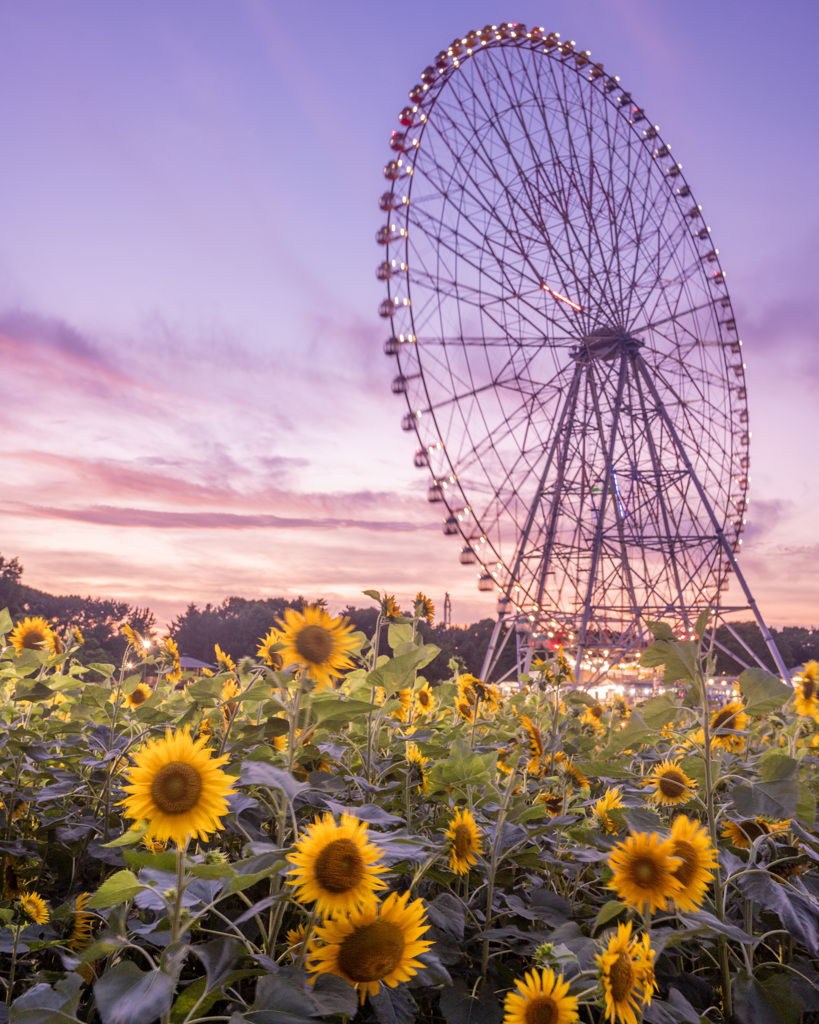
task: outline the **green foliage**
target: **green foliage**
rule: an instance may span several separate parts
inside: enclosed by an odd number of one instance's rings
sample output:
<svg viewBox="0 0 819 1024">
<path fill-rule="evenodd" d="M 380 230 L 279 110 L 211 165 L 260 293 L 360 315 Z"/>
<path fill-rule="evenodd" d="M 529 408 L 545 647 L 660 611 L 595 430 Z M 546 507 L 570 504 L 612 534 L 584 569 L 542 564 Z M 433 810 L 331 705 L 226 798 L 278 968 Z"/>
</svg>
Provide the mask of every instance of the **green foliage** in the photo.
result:
<svg viewBox="0 0 819 1024">
<path fill-rule="evenodd" d="M 63 654 L 7 649 L 0 659 L 0 874 L 8 890 L 7 866 L 49 905 L 49 922 L 33 923 L 10 890 L 0 900 L 0 976 L 12 989 L 10 1020 L 19 1024 L 197 1024 L 207 1019 L 233 1024 L 398 1024 L 502 1024 L 504 993 L 535 966 L 549 966 L 569 979 L 585 1019 L 596 1024 L 606 1015 L 595 960 L 620 923 L 648 932 L 659 986 L 645 1014 L 646 1021 L 812 1021 L 819 1010 L 819 920 L 816 722 L 793 711 L 790 689 L 762 669 L 742 673 L 739 686 L 749 720 L 727 734 L 713 734 L 703 652 L 658 622 L 643 660 L 685 686 L 654 695 L 625 717 L 578 690 L 544 684 L 536 671 L 518 688 L 464 705 L 460 635 L 410 618 L 380 622 L 381 594 L 368 633 L 356 641 L 354 669 L 322 691 L 300 669 L 275 671 L 255 658 L 258 635 L 233 653 L 241 668 L 211 676 L 185 676 L 178 691 L 164 679 L 162 651 L 129 651 L 130 667 L 102 657 L 82 666 L 72 643 Z M 299 904 L 289 880 L 295 846 L 326 813 L 358 817 L 378 850 L 387 890 L 422 899 L 431 948 L 413 978 L 360 1000 L 349 982 L 332 974 L 315 977 L 286 934 L 311 922 L 312 904 Z M 123 804 L 134 755 L 148 739 L 184 726 L 208 736 L 213 753 L 224 753 L 233 791 L 227 816 L 181 850 L 154 845 L 152 825 L 125 817 Z M 722 857 L 696 909 L 642 916 L 612 886 L 611 850 L 632 832 L 665 835 L 680 813 L 703 824 Z M 466 875 L 453 873 L 451 831 L 456 808 L 472 813 L 481 845 Z M 661 761 L 671 761 L 697 785 L 678 806 L 657 804 L 647 783 Z M 214 612 L 213 622 L 239 624 L 255 633 L 270 604 L 232 602 Z M 72 940 L 76 899 L 85 892 L 91 925 L 82 941 Z M 414 696 L 426 681 L 433 684 L 434 710 L 426 715 Z M 742 846 L 743 832 L 722 832 L 744 821 L 756 838 Z M 148 681 L 150 697 L 132 707 L 128 701 Z M 620 801 L 604 818 L 597 802 Z M 199 611 L 184 621 L 204 624 Z"/>
</svg>

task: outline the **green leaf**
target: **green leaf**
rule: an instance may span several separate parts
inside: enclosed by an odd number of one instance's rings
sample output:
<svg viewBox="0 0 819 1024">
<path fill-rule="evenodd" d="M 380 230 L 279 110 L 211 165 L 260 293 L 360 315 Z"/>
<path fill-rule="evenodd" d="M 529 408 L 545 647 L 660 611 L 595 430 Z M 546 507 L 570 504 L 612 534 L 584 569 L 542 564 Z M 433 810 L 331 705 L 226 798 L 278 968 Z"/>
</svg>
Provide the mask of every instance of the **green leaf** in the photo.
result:
<svg viewBox="0 0 819 1024">
<path fill-rule="evenodd" d="M 104 1024 L 151 1024 L 170 1009 L 176 982 L 170 975 L 158 970 L 143 972 L 133 961 L 121 961 L 105 972 L 93 987 L 98 1011 Z"/>
<path fill-rule="evenodd" d="M 770 976 L 762 983 L 745 972 L 741 972 L 733 981 L 734 1012 L 739 1024 L 798 1024 L 802 1019 L 802 1011 L 801 1002 L 793 989 L 793 984 L 789 975 L 783 972 Z"/>
<path fill-rule="evenodd" d="M 3 608 L 0 612 L 0 636 L 5 636 L 13 630 L 13 622 L 11 617 L 7 608 Z"/>
<path fill-rule="evenodd" d="M 674 696 L 670 693 L 666 693 L 650 698 L 642 705 L 640 710 L 645 724 L 650 728 L 655 730 L 664 728 L 674 721 L 678 708 Z"/>
<path fill-rule="evenodd" d="M 806 784 L 799 782 L 798 787 L 799 793 L 796 808 L 796 816 L 808 826 L 813 826 L 816 818 L 817 804 L 816 797 Z"/>
<path fill-rule="evenodd" d="M 390 647 L 394 652 L 399 645 L 413 642 L 413 633 L 411 624 L 391 624 L 388 629 L 388 642 Z"/>
<path fill-rule="evenodd" d="M 653 635 L 655 640 L 674 641 L 677 640 L 672 629 L 666 623 L 660 622 L 646 621 L 646 625 Z"/>
<path fill-rule="evenodd" d="M 738 678 L 739 685 L 745 702 L 745 713 L 754 716 L 766 715 L 776 710 L 794 694 L 792 688 L 783 682 L 776 676 L 762 668 L 751 668 L 743 671 Z"/>
<path fill-rule="evenodd" d="M 708 624 L 709 619 L 711 615 L 711 608 L 705 608 L 700 613 L 696 621 L 694 632 L 699 640 L 703 637 Z"/>
<path fill-rule="evenodd" d="M 115 839 L 103 845 L 106 848 L 114 848 L 132 846 L 138 844 L 147 834 L 150 829 L 150 823 L 147 819 L 143 819 L 134 827 L 130 829 Z"/>
<path fill-rule="evenodd" d="M 63 1024 L 68 1020 L 76 1020 L 75 1015 L 79 1004 L 80 992 L 83 982 L 80 976 L 72 972 L 53 986 L 45 983 L 37 984 L 17 997 L 12 1004 L 9 1015 L 6 1019 L 13 1024 Z"/>
<path fill-rule="evenodd" d="M 106 678 L 109 678 L 113 676 L 116 670 L 114 664 L 104 663 L 92 663 L 87 667 L 92 671 L 96 672 Z"/>
<path fill-rule="evenodd" d="M 108 687 L 90 683 L 85 683 L 82 688 L 81 695 L 81 702 L 89 707 L 95 707 L 101 709 L 107 705 L 112 695 L 112 690 Z"/>
<path fill-rule="evenodd" d="M 759 816 L 780 819 L 789 819 L 796 813 L 799 799 L 799 786 L 795 779 L 786 779 L 767 783 L 734 786 L 731 792 L 733 803 L 740 815 L 746 818 Z"/>
<path fill-rule="evenodd" d="M 776 750 L 768 750 L 762 757 L 759 764 L 761 780 L 764 783 L 774 782 L 794 778 L 798 768 L 798 762 L 789 756 Z"/>
<path fill-rule="evenodd" d="M 262 785 L 282 791 L 291 803 L 299 793 L 311 787 L 306 783 L 300 783 L 288 772 L 264 762 L 256 761 L 245 761 L 241 766 L 239 781 L 239 785 Z"/>
<path fill-rule="evenodd" d="M 621 916 L 627 909 L 623 903 L 617 900 L 611 900 L 604 904 L 598 913 L 593 923 L 591 930 L 592 936 L 596 936 L 601 929 L 610 922 L 615 920 Z"/>
<path fill-rule="evenodd" d="M 412 651 L 399 657 L 389 659 L 369 674 L 367 680 L 370 686 L 382 686 L 388 691 L 407 687 L 413 679 L 415 672 L 428 663 L 438 652 L 438 648 L 419 646 Z"/>
<path fill-rule="evenodd" d="M 362 592 L 364 595 L 369 597 L 374 600 L 380 604 L 381 600 L 381 595 L 379 591 L 370 589 Z"/>
<path fill-rule="evenodd" d="M 49 687 L 40 681 L 19 681 L 15 688 L 13 699 L 19 701 L 38 702 L 51 699 L 55 696 L 55 692 Z"/>
<path fill-rule="evenodd" d="M 577 760 L 573 763 L 585 776 L 592 779 L 601 778 L 622 779 L 631 778 L 633 774 L 631 771 L 620 767 L 613 763 L 605 761 L 589 761 Z"/>
<path fill-rule="evenodd" d="M 214 677 L 203 677 L 198 680 L 189 684 L 186 689 L 186 693 L 189 698 L 199 703 L 208 703 L 221 699 L 222 683 Z"/>
<path fill-rule="evenodd" d="M 448 759 L 435 765 L 430 773 L 430 781 L 452 788 L 464 788 L 469 785 L 482 786 L 488 783 L 498 754 L 494 752 L 484 755 L 476 754 L 460 738 Z"/>
<path fill-rule="evenodd" d="M 640 658 L 640 664 L 646 667 L 655 667 L 664 666 L 664 685 L 672 685 L 678 681 L 691 682 L 695 679 L 695 670 L 696 644 L 690 641 L 679 641 L 657 640 L 644 651 Z"/>
<path fill-rule="evenodd" d="M 229 864 L 225 864 L 215 863 L 211 864 L 205 863 L 188 863 L 187 870 L 196 877 L 206 879 L 215 879 L 229 877 L 234 877 L 236 874 L 235 869 Z"/>
<path fill-rule="evenodd" d="M 145 888 L 131 870 L 120 870 L 105 880 L 89 901 L 87 905 L 89 909 L 100 909 L 110 907 L 128 900 Z"/>
<path fill-rule="evenodd" d="M 333 693 L 323 693 L 315 697 L 313 701 L 311 711 L 315 717 L 314 726 L 319 726 L 335 720 L 353 721 L 357 719 L 362 719 L 371 712 L 379 710 L 379 706 L 366 701 L 356 700 Z"/>
<path fill-rule="evenodd" d="M 606 760 L 623 750 L 635 747 L 651 742 L 656 738 L 657 730 L 649 728 L 641 716 L 635 710 L 630 717 L 624 729 L 618 730 L 612 738 L 608 746 L 603 752 L 603 759 Z"/>
</svg>

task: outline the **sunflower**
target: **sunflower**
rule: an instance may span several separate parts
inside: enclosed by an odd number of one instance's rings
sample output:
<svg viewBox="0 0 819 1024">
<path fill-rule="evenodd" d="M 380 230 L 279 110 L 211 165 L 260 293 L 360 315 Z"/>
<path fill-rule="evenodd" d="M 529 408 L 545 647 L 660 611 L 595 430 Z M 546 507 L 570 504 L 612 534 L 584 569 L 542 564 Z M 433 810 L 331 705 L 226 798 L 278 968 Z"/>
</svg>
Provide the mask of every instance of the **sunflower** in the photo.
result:
<svg viewBox="0 0 819 1024">
<path fill-rule="evenodd" d="M 306 934 L 306 926 L 302 923 L 294 929 L 289 929 L 286 933 L 286 940 L 288 947 L 288 955 L 293 963 L 297 963 L 301 957 L 302 949 Z M 308 942 L 307 953 L 312 954 L 317 947 L 316 937 L 312 935 Z"/>
<path fill-rule="evenodd" d="M 564 807 L 564 795 L 547 791 L 539 792 L 533 803 L 542 803 L 550 814 L 554 816 L 562 814 Z"/>
<path fill-rule="evenodd" d="M 404 616 L 403 613 L 397 603 L 395 597 L 385 594 L 381 602 L 381 610 L 383 618 L 388 621 L 394 621 Z"/>
<path fill-rule="evenodd" d="M 226 723 L 230 722 L 236 711 L 237 703 L 233 698 L 238 697 L 242 691 L 234 677 L 225 681 L 222 687 L 221 696 L 222 705 L 221 709 L 223 717 Z"/>
<path fill-rule="evenodd" d="M 139 683 L 131 693 L 124 695 L 125 703 L 129 708 L 134 709 L 139 707 L 152 695 L 152 691 L 150 687 L 143 683 Z"/>
<path fill-rule="evenodd" d="M 163 639 L 159 646 L 160 652 L 160 657 L 162 664 L 168 667 L 166 674 L 167 681 L 172 685 L 176 685 L 182 678 L 182 672 L 179 651 L 176 643 L 170 636 Z"/>
<path fill-rule="evenodd" d="M 397 700 L 400 702 L 398 708 L 390 713 L 392 717 L 403 723 L 408 723 L 410 720 L 413 702 L 413 693 L 411 688 L 405 688 L 391 695 L 390 700 Z"/>
<path fill-rule="evenodd" d="M 476 685 L 480 683 L 479 678 L 467 673 L 458 676 L 456 680 L 457 694 L 457 698 L 473 706 L 477 705 L 479 697 Z"/>
<path fill-rule="evenodd" d="M 622 721 L 628 721 L 631 713 L 628 703 L 622 696 L 618 696 L 613 699 L 611 706 L 611 712 L 614 717 L 618 718 Z"/>
<path fill-rule="evenodd" d="M 747 728 L 748 718 L 744 711 L 744 706 L 741 701 L 736 700 L 730 702 L 712 716 L 710 725 L 713 736 L 713 745 L 738 754 L 745 748 L 745 741 L 743 737 L 736 735 L 736 731 L 741 731 Z"/>
<path fill-rule="evenodd" d="M 722 835 L 739 848 L 749 849 L 753 842 L 760 837 L 788 831 L 789 821 L 771 821 L 758 817 L 736 822 L 728 821 L 722 831 Z"/>
<path fill-rule="evenodd" d="M 530 759 L 526 765 L 526 770 L 531 774 L 538 774 L 540 773 L 545 751 L 544 743 L 541 731 L 531 720 L 528 716 L 519 715 L 521 724 L 526 731 L 529 737 Z"/>
<path fill-rule="evenodd" d="M 278 631 L 272 627 L 261 641 L 257 651 L 257 656 L 265 660 L 267 664 L 276 670 L 280 670 L 283 666 L 283 660 L 279 653 L 272 650 L 280 641 Z"/>
<path fill-rule="evenodd" d="M 429 950 L 433 943 L 420 938 L 428 929 L 422 899 L 417 899 L 408 905 L 409 891 L 400 896 L 392 892 L 380 906 L 373 902 L 361 908 L 352 910 L 348 917 L 340 916 L 330 919 L 316 929 L 316 937 L 322 944 L 308 961 L 308 969 L 315 974 L 330 973 L 342 977 L 358 989 L 362 1005 L 368 993 L 373 996 L 378 994 L 381 982 L 390 987 L 394 987 L 416 975 L 425 965 L 415 958 Z"/>
<path fill-rule="evenodd" d="M 450 860 L 450 869 L 457 874 L 468 874 L 469 870 L 477 861 L 477 854 L 482 853 L 482 833 L 476 824 L 474 817 L 469 809 L 456 809 L 454 818 L 450 822 L 446 837 L 452 841 Z"/>
<path fill-rule="evenodd" d="M 143 846 L 150 852 L 154 854 L 159 854 L 165 852 L 166 846 L 166 841 L 158 839 L 148 833 L 142 840 Z"/>
<path fill-rule="evenodd" d="M 681 882 L 682 888 L 672 897 L 676 905 L 683 912 L 694 911 L 702 904 L 706 888 L 714 878 L 711 869 L 717 867 L 717 856 L 705 827 L 681 814 L 673 820 L 670 839 L 673 849 L 673 855 L 682 861 L 673 874 Z"/>
<path fill-rule="evenodd" d="M 387 870 L 380 864 L 381 850 L 368 840 L 368 826 L 351 815 L 342 814 L 340 823 L 336 824 L 331 813 L 327 812 L 323 818 L 316 816 L 315 821 L 296 843 L 296 852 L 287 856 L 295 866 L 292 870 L 294 877 L 288 881 L 297 888 L 296 897 L 300 902 L 315 902 L 317 913 L 324 915 L 349 913 L 361 904 L 368 906 L 377 903 L 376 891 L 387 886 L 378 876 Z"/>
<path fill-rule="evenodd" d="M 674 873 L 682 862 L 674 855 L 670 840 L 662 841 L 656 833 L 632 833 L 626 840 L 617 844 L 607 860 L 614 876 L 608 884 L 626 904 L 638 910 L 648 909 L 650 913 L 665 909 L 667 901 L 684 887 Z"/>
<path fill-rule="evenodd" d="M 477 708 L 472 705 L 467 701 L 456 697 L 455 702 L 455 710 L 460 717 L 470 724 L 475 723 L 477 712 Z"/>
<path fill-rule="evenodd" d="M 76 897 L 70 932 L 66 942 L 67 947 L 74 952 L 81 952 L 89 944 L 95 920 L 95 915 L 85 912 L 85 908 L 91 896 L 87 891 Z"/>
<path fill-rule="evenodd" d="M 590 786 L 589 781 L 572 762 L 571 759 L 563 758 L 561 765 L 561 769 L 565 779 L 569 781 L 572 786 L 579 789 Z"/>
<path fill-rule="evenodd" d="M 72 631 L 75 639 L 77 643 L 81 644 L 85 643 L 84 637 L 79 627 L 74 627 Z"/>
<path fill-rule="evenodd" d="M 220 767 L 228 761 L 228 756 L 213 757 L 205 736 L 193 741 L 188 729 L 173 731 L 168 727 L 164 739 L 150 739 L 134 755 L 135 767 L 128 772 L 128 784 L 124 788 L 130 795 L 122 801 L 125 817 L 150 820 L 151 833 L 159 840 L 173 839 L 180 847 L 191 836 L 205 840 L 209 834 L 222 828 L 221 818 L 228 813 L 227 797 L 233 793 L 232 780 Z"/>
<path fill-rule="evenodd" d="M 225 671 L 236 672 L 236 666 L 235 662 L 227 653 L 223 651 L 217 642 L 214 647 L 214 653 L 217 664 L 221 671 Z"/>
<path fill-rule="evenodd" d="M 665 760 L 654 768 L 652 775 L 644 781 L 642 785 L 654 785 L 654 792 L 648 796 L 650 800 L 660 805 L 669 806 L 685 803 L 690 799 L 697 785 L 696 781 L 690 779 L 680 767 L 676 761 Z"/>
<path fill-rule="evenodd" d="M 430 758 L 424 757 L 419 748 L 413 741 L 406 744 L 406 759 L 410 766 L 412 776 L 420 780 L 418 784 L 418 791 L 425 794 L 428 792 L 428 774 L 424 767 L 429 763 Z"/>
<path fill-rule="evenodd" d="M 584 712 L 581 718 L 581 723 L 586 726 L 590 727 L 592 738 L 599 735 L 603 732 L 603 725 L 601 721 L 602 713 L 602 709 L 598 706 L 594 708 L 587 707 Z M 599 710 L 600 714 L 596 713 Z"/>
<path fill-rule="evenodd" d="M 348 626 L 346 619 L 339 618 L 333 619 L 319 606 L 305 606 L 302 614 L 288 607 L 284 610 L 285 623 L 280 623 L 281 631 L 280 642 L 284 645 L 280 653 L 284 667 L 294 664 L 304 665 L 317 684 L 316 691 L 332 687 L 332 677 L 341 675 L 353 665 L 347 654 L 355 647 L 355 642 L 350 635 L 352 627 Z"/>
<path fill-rule="evenodd" d="M 805 666 L 803 670 L 795 679 L 795 708 L 797 713 L 819 719 L 819 701 L 817 697 L 817 689 L 819 685 L 819 663 L 815 661 L 810 661 Z"/>
<path fill-rule="evenodd" d="M 142 653 L 144 649 L 144 645 L 142 636 L 128 624 L 123 624 L 120 629 L 121 633 L 125 636 L 128 641 L 129 645 L 139 652 Z"/>
<path fill-rule="evenodd" d="M 567 679 L 572 683 L 576 682 L 574 673 L 565 655 L 562 644 L 558 647 L 557 658 L 557 662 L 560 675 Z"/>
<path fill-rule="evenodd" d="M 38 893 L 32 891 L 30 892 L 22 892 L 19 897 L 19 903 L 21 908 L 27 917 L 38 924 L 44 924 L 48 922 L 50 916 L 48 908 L 44 900 Z"/>
<path fill-rule="evenodd" d="M 515 984 L 519 991 L 506 993 L 503 1024 L 572 1024 L 579 1019 L 577 1008 L 577 998 L 569 995 L 569 982 L 563 981 L 563 975 L 556 975 L 552 969 L 547 967 L 540 971 L 533 970 L 526 973 L 523 980 L 516 979 Z"/>
<path fill-rule="evenodd" d="M 636 1011 L 640 1003 L 644 1005 L 649 1004 L 655 987 L 653 964 L 654 951 L 650 947 L 648 936 L 632 937 L 632 922 L 618 925 L 617 934 L 610 937 L 607 948 L 596 956 L 606 1004 L 606 1020 L 619 1021 L 623 1024 L 637 1024 Z"/>
<path fill-rule="evenodd" d="M 422 619 L 431 624 L 433 622 L 435 611 L 432 601 L 421 592 L 416 595 L 414 606 L 414 614 L 416 618 Z"/>
<path fill-rule="evenodd" d="M 17 859 L 10 855 L 6 855 L 3 871 L 3 884 L 2 893 L 4 898 L 15 898 L 21 894 L 22 890 L 22 882 L 18 868 L 19 863 Z"/>
<path fill-rule="evenodd" d="M 417 715 L 424 715 L 431 714 L 435 706 L 435 697 L 430 686 L 429 682 L 425 682 L 421 688 L 415 693 L 415 711 Z"/>
<path fill-rule="evenodd" d="M 593 825 L 607 834 L 616 834 L 618 830 L 618 823 L 611 818 L 608 812 L 623 807 L 622 797 L 619 789 L 607 788 L 602 798 L 596 801 L 591 813 Z"/>
<path fill-rule="evenodd" d="M 54 640 L 56 636 L 45 618 L 38 617 L 27 617 L 15 627 L 9 635 L 9 642 L 18 653 L 25 649 L 34 650 L 51 650 L 54 654 Z"/>
</svg>

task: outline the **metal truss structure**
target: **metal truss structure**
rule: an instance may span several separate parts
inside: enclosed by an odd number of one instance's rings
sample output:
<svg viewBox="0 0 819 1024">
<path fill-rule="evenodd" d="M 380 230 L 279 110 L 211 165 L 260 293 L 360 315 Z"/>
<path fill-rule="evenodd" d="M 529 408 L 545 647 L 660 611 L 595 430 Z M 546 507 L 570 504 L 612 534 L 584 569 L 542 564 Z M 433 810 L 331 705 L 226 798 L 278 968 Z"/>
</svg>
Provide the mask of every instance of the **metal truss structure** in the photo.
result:
<svg viewBox="0 0 819 1024">
<path fill-rule="evenodd" d="M 457 38 L 423 73 L 389 140 L 394 155 L 383 171 L 391 186 L 378 203 L 389 219 L 376 235 L 385 252 L 376 274 L 388 290 L 378 312 L 392 326 L 384 350 L 398 362 L 392 390 L 408 402 L 402 426 L 418 438 L 414 464 L 431 472 L 428 498 L 444 509 L 443 532 L 461 538 L 460 562 L 475 567 L 479 589 L 497 593 L 499 619 L 483 670 L 491 678 L 502 646 L 514 633 L 522 668 L 537 645 L 567 644 L 589 684 L 598 669 L 639 653 L 647 639 L 646 620 L 665 620 L 689 636 L 701 608 L 713 607 L 712 631 L 731 613 L 753 613 L 781 673 L 789 676 L 736 562 L 748 504 L 749 430 L 742 346 L 718 253 L 700 207 L 669 146 L 617 78 L 557 34 L 508 22 Z M 721 600 L 734 573 L 746 602 L 729 608 Z"/>
</svg>

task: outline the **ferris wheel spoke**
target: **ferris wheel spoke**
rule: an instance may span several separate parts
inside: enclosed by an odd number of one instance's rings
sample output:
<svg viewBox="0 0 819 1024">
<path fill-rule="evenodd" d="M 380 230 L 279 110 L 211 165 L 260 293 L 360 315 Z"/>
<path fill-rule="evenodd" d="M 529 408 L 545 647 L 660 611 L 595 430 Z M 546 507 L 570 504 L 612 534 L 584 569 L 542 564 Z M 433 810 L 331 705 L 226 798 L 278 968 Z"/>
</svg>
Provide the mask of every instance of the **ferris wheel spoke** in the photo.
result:
<svg viewBox="0 0 819 1024">
<path fill-rule="evenodd" d="M 497 172 L 494 166 L 494 161 L 482 142 L 476 146 L 473 138 L 480 138 L 476 132 L 467 137 L 456 124 L 456 134 L 460 135 L 464 145 L 472 151 L 475 155 L 480 157 L 487 168 L 491 170 L 492 175 L 497 178 Z M 513 217 L 517 214 L 529 221 L 535 231 L 540 232 L 542 226 L 532 219 L 530 209 L 530 204 L 523 204 L 514 200 L 506 190 L 504 194 L 504 201 L 517 203 L 511 212 Z M 542 274 L 529 263 L 528 265 L 534 280 L 539 285 L 542 280 Z M 498 125 L 494 125 L 495 131 L 501 138 L 510 154 L 515 157 Z M 561 276 L 562 287 L 565 279 Z M 523 179 L 518 168 L 519 178 Z M 473 89 L 473 95 L 477 97 Z"/>
</svg>

